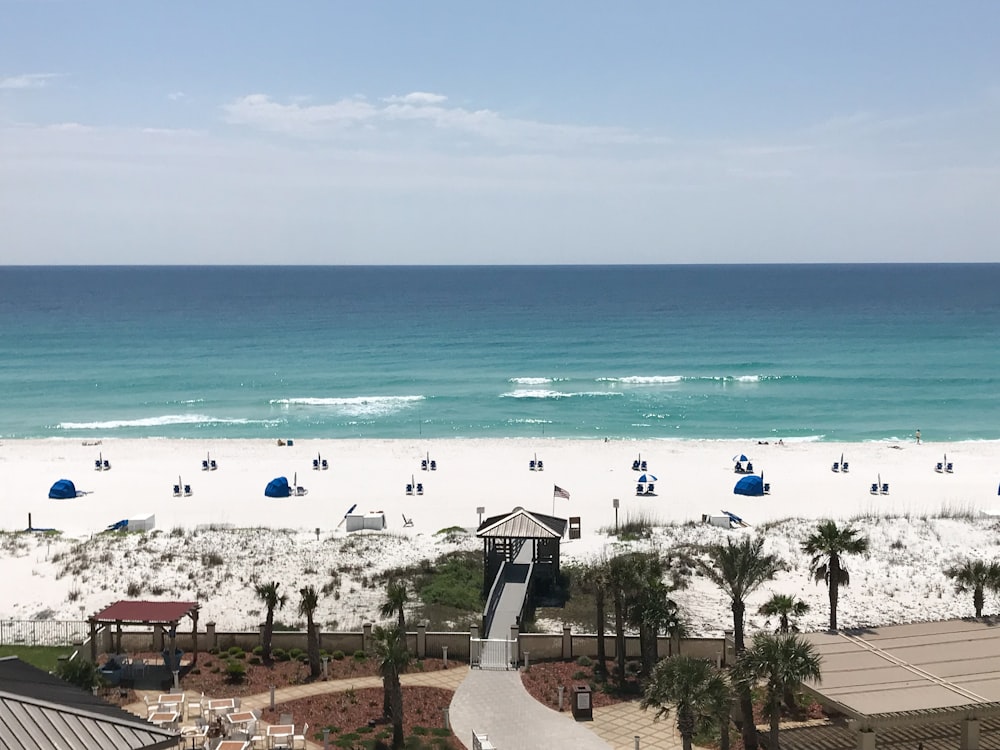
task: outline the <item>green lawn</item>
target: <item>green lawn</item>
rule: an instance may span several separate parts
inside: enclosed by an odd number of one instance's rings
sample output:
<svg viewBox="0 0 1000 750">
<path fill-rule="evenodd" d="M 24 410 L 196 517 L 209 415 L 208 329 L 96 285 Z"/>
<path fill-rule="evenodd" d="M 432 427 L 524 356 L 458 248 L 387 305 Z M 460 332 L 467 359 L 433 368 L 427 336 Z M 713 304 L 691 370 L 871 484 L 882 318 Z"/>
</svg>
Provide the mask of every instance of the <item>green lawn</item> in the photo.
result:
<svg viewBox="0 0 1000 750">
<path fill-rule="evenodd" d="M 0 657 L 15 656 L 28 663 L 47 671 L 55 670 L 59 656 L 69 656 L 75 651 L 73 647 L 18 646 L 17 646 L 0 646 Z"/>
</svg>

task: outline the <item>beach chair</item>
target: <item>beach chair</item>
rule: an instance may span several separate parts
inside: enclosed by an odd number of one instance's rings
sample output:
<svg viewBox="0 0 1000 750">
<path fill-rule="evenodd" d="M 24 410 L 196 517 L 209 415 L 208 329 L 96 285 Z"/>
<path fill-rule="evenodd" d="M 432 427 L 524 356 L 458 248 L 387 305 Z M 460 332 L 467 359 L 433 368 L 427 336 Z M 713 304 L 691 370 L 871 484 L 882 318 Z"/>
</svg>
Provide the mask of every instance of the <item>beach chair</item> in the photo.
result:
<svg viewBox="0 0 1000 750">
<path fill-rule="evenodd" d="M 430 463 L 430 470 L 432 471 L 436 471 L 437 467 L 436 460 L 431 460 Z"/>
<path fill-rule="evenodd" d="M 110 461 L 105 459 L 103 462 L 103 468 L 106 472 L 107 471 L 111 469 Z"/>
<path fill-rule="evenodd" d="M 644 472 L 647 471 L 647 461 L 642 461 L 640 465 L 640 470 Z"/>
<path fill-rule="evenodd" d="M 191 486 L 192 485 L 186 484 L 184 486 L 184 496 L 190 496 L 193 494 Z"/>
<path fill-rule="evenodd" d="M 832 471 L 834 472 L 838 472 L 838 474 L 840 470 L 840 466 L 839 462 L 834 462 L 832 465 Z"/>
<path fill-rule="evenodd" d="M 536 461 L 532 459 L 532 460 L 529 461 L 529 470 L 531 471 L 535 471 L 536 469 Z"/>
<path fill-rule="evenodd" d="M 887 483 L 883 483 L 880 490 L 881 494 L 885 495 L 889 494 L 889 484 Z"/>
<path fill-rule="evenodd" d="M 644 494 L 647 495 L 655 495 L 654 488 L 655 487 L 654 483 L 649 483 L 647 486 Z"/>
<path fill-rule="evenodd" d="M 413 484 L 409 483 L 406 484 L 406 489 L 405 491 L 407 495 L 413 495 L 414 491 Z"/>
<path fill-rule="evenodd" d="M 100 471 L 102 471 L 103 467 L 102 461 L 99 459 L 95 459 L 94 462 L 95 466 L 95 470 Z"/>
<path fill-rule="evenodd" d="M 404 527 L 412 527 L 413 525 L 413 521 L 411 518 L 407 518 L 404 513 L 403 515 L 402 513 L 403 523 Z"/>
<path fill-rule="evenodd" d="M 177 484 L 173 485 L 173 495 L 176 497 L 180 497 L 182 494 L 181 486 Z"/>
<path fill-rule="evenodd" d="M 942 462 L 938 462 L 935 466 L 935 472 L 940 473 L 942 473 L 944 469 L 944 466 Z"/>
<path fill-rule="evenodd" d="M 748 462 L 745 469 L 745 473 L 748 474 L 752 474 L 754 471 L 753 467 L 752 462 Z"/>
<path fill-rule="evenodd" d="M 213 470 L 217 470 L 218 466 L 216 460 L 211 460 L 210 463 L 210 470 L 215 471 Z"/>
<path fill-rule="evenodd" d="M 743 467 L 741 462 L 736 462 L 735 466 L 734 467 L 734 472 L 739 474 L 743 474 L 744 472 Z"/>
<path fill-rule="evenodd" d="M 848 473 L 849 471 L 849 463 L 845 461 L 842 465 L 841 468 L 841 472 L 844 473 Z"/>
<path fill-rule="evenodd" d="M 639 471 L 640 469 L 640 461 L 638 460 L 634 460 L 632 466 L 632 470 L 635 471 Z"/>
<path fill-rule="evenodd" d="M 312 466 L 313 470 L 319 470 L 320 468 L 320 464 L 319 459 L 313 459 L 312 462 Z"/>
<path fill-rule="evenodd" d="M 304 496 L 308 494 L 308 489 L 304 487 L 300 486 L 296 486 L 295 491 L 296 496 Z"/>
<path fill-rule="evenodd" d="M 424 491 L 424 489 L 422 483 L 417 483 L 416 486 L 416 494 L 419 495 L 423 495 Z"/>
<path fill-rule="evenodd" d="M 421 470 L 425 470 L 424 471 L 428 470 L 428 462 L 426 459 L 422 459 L 421 462 Z"/>
<path fill-rule="evenodd" d="M 879 488 L 878 484 L 874 483 L 871 484 L 871 488 L 870 490 L 871 494 L 878 494 L 879 490 Z"/>
<path fill-rule="evenodd" d="M 537 464 L 537 471 L 542 471 L 544 468 L 543 461 L 538 459 Z"/>
<path fill-rule="evenodd" d="M 948 473 L 953 473 L 953 463 L 950 462 L 946 464 L 945 468 L 945 472 Z"/>
<path fill-rule="evenodd" d="M 636 495 L 639 496 L 644 494 L 644 485 L 640 483 L 636 485 Z"/>
<path fill-rule="evenodd" d="M 209 466 L 209 461 L 206 459 L 201 462 L 203 471 L 208 471 L 210 467 Z"/>
<path fill-rule="evenodd" d="M 765 494 L 769 494 L 770 492 L 770 483 L 763 483 L 763 493 Z"/>
<path fill-rule="evenodd" d="M 329 468 L 328 460 L 322 458 L 321 463 L 321 469 L 324 470 L 328 470 Z"/>
</svg>

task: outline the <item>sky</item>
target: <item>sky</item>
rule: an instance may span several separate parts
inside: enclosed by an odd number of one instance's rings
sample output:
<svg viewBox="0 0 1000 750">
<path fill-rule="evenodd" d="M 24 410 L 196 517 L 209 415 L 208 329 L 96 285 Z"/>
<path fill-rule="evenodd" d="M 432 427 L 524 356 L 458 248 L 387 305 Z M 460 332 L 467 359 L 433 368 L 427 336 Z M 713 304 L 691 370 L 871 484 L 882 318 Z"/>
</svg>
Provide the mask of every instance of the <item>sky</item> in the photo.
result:
<svg viewBox="0 0 1000 750">
<path fill-rule="evenodd" d="M 533 264 L 872 262 L 994 262 L 1000 260 L 1000 2 L 903 0 L 821 3 L 787 2 L 397 2 L 107 2 L 0 0 L 0 264 Z"/>
</svg>

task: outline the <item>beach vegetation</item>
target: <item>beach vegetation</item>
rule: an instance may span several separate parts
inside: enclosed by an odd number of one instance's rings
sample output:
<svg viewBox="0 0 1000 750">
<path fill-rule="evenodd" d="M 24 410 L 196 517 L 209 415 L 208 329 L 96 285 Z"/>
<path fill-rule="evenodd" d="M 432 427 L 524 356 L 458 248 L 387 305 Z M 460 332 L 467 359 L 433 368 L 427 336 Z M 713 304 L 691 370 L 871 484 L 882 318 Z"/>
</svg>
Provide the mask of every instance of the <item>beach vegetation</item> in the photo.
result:
<svg viewBox="0 0 1000 750">
<path fill-rule="evenodd" d="M 273 634 L 275 626 L 274 617 L 275 610 L 283 608 L 287 602 L 287 595 L 278 592 L 280 583 L 274 581 L 257 583 L 255 587 L 255 593 L 257 597 L 264 605 L 267 611 L 262 636 L 261 655 L 266 664 L 272 660 L 271 651 Z"/>
<path fill-rule="evenodd" d="M 665 718 L 673 710 L 683 750 L 692 750 L 696 732 L 710 730 L 717 722 L 728 728 L 731 688 L 725 674 L 705 660 L 687 656 L 678 655 L 659 661 L 646 685 L 640 705 L 643 710 L 655 709 L 655 719 Z M 728 731 L 725 730 L 723 748 L 728 748 Z"/>
<path fill-rule="evenodd" d="M 139 581 L 132 581 L 127 584 L 126 591 L 126 595 L 130 598 L 135 598 L 140 596 L 143 591 L 143 584 Z"/>
<path fill-rule="evenodd" d="M 203 554 L 201 560 L 203 567 L 218 567 L 223 565 L 225 561 L 224 557 L 219 552 L 209 552 Z"/>
<path fill-rule="evenodd" d="M 812 556 L 810 566 L 815 582 L 826 582 L 829 592 L 830 614 L 829 627 L 831 631 L 837 631 L 837 609 L 840 586 L 847 586 L 851 583 L 849 573 L 841 558 L 846 555 L 868 553 L 869 541 L 852 524 L 841 528 L 833 520 L 826 520 L 819 523 L 812 534 L 802 542 L 802 550 Z"/>
<path fill-rule="evenodd" d="M 364 650 L 358 648 L 353 654 L 354 660 L 358 662 L 362 662 L 366 660 L 367 656 Z"/>
<path fill-rule="evenodd" d="M 237 684 L 242 682 L 246 675 L 246 665 L 241 661 L 237 659 L 229 659 L 226 664 L 226 678 L 232 683 Z"/>
<path fill-rule="evenodd" d="M 320 676 L 319 635 L 314 618 L 319 602 L 319 596 L 312 585 L 300 589 L 300 600 L 298 610 L 299 615 L 306 617 L 307 631 L 307 651 L 311 677 L 315 679 Z"/>
<path fill-rule="evenodd" d="M 973 604 L 976 618 L 982 617 L 984 602 L 985 591 L 1000 592 L 1000 565 L 996 562 L 987 562 L 980 560 L 968 559 L 962 563 L 951 567 L 946 570 L 946 575 L 954 581 L 955 592 L 960 594 L 972 592 L 973 596 Z"/>
<path fill-rule="evenodd" d="M 275 661 L 285 661 L 289 660 L 289 656 L 286 650 L 279 647 L 277 647 L 272 650 L 272 659 Z"/>
<path fill-rule="evenodd" d="M 764 553 L 764 537 L 759 535 L 752 538 L 744 538 L 738 541 L 727 539 L 725 544 L 709 545 L 706 550 L 708 559 L 699 559 L 699 570 L 729 597 L 733 614 L 735 648 L 738 656 L 745 650 L 745 619 L 746 599 L 764 583 L 773 579 L 783 567 L 782 561 L 775 555 Z M 749 684 L 743 683 L 738 689 L 743 721 L 742 731 L 744 747 L 748 750 L 755 750 L 759 745 L 755 726 L 751 718 L 753 714 L 753 703 Z"/>
<path fill-rule="evenodd" d="M 758 613 L 766 617 L 779 617 L 779 625 L 775 632 L 783 633 L 796 632 L 799 630 L 792 619 L 803 616 L 809 612 L 810 608 L 808 604 L 792 595 L 774 594 L 758 609 Z"/>
<path fill-rule="evenodd" d="M 643 511 L 630 512 L 625 515 L 624 520 L 615 527 L 604 527 L 599 530 L 603 534 L 614 535 L 621 541 L 638 541 L 651 538 L 655 528 L 662 524 L 654 514 Z"/>
<path fill-rule="evenodd" d="M 344 659 L 345 655 L 343 651 L 339 650 L 335 650 L 331 655 L 332 658 L 339 661 Z"/>
<path fill-rule="evenodd" d="M 406 633 L 405 606 L 409 601 L 409 594 L 405 580 L 390 580 L 386 587 L 386 597 L 380 609 L 380 615 L 384 618 L 396 617 L 399 629 Z"/>
<path fill-rule="evenodd" d="M 796 634 L 780 634 L 758 633 L 749 649 L 739 656 L 734 672 L 734 677 L 739 684 L 750 687 L 762 683 L 764 688 L 763 711 L 769 722 L 768 749 L 780 750 L 779 731 L 782 701 L 791 712 L 796 709 L 794 694 L 805 680 L 819 681 L 821 677 L 821 659 L 814 646 L 804 638 Z"/>
<path fill-rule="evenodd" d="M 59 661 L 55 670 L 55 674 L 62 679 L 84 690 L 90 690 L 101 685 L 103 680 L 101 675 L 95 664 L 84 658 L 73 658 L 63 661 Z"/>
</svg>

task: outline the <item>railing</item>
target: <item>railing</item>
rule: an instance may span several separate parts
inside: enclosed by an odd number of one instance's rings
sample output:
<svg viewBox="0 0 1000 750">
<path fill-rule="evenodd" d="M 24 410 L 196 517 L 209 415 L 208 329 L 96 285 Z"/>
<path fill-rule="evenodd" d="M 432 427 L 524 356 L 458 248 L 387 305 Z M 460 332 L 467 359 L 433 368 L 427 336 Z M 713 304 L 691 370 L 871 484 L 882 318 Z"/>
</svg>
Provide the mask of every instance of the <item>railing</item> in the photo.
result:
<svg viewBox="0 0 1000 750">
<path fill-rule="evenodd" d="M 82 642 L 89 637 L 89 623 L 84 621 L 38 620 L 0 620 L 0 645 L 51 646 L 64 646 Z"/>
<path fill-rule="evenodd" d="M 480 669 L 493 670 L 508 670 L 516 667 L 514 655 L 517 641 L 506 639 L 470 639 L 473 656 L 478 653 L 477 663 Z"/>
</svg>

